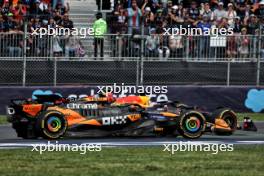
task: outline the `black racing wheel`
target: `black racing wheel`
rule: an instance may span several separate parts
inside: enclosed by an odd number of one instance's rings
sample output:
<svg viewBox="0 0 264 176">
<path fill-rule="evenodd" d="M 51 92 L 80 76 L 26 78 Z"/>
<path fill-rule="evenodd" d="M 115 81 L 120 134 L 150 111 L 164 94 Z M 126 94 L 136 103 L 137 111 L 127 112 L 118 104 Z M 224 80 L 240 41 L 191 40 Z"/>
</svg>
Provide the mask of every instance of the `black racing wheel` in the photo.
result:
<svg viewBox="0 0 264 176">
<path fill-rule="evenodd" d="M 231 129 L 231 132 L 229 134 L 232 134 L 237 128 L 237 116 L 235 112 L 228 108 L 221 108 L 219 109 L 218 109 L 214 112 L 213 112 L 212 116 L 215 120 L 217 118 L 222 119 L 228 124 Z M 228 134 L 229 133 L 226 133 L 224 134 Z"/>
<path fill-rule="evenodd" d="M 46 111 L 40 114 L 37 120 L 36 126 L 36 130 L 39 134 L 42 137 L 48 139 L 57 139 L 61 137 L 65 134 L 67 127 L 67 122 L 63 114 L 57 111 L 50 110 L 52 111 Z"/>
<path fill-rule="evenodd" d="M 205 117 L 200 113 L 201 112 L 190 110 L 192 111 L 187 111 L 185 112 L 181 115 L 180 116 L 178 120 L 178 129 L 179 134 L 186 138 L 193 139 L 199 138 L 203 133 L 205 131 L 206 123 Z"/>
<path fill-rule="evenodd" d="M 37 138 L 35 130 L 34 125 L 30 123 L 13 123 L 12 126 L 16 131 L 17 135 L 17 137 L 22 137 L 24 139 L 35 139 Z"/>
</svg>

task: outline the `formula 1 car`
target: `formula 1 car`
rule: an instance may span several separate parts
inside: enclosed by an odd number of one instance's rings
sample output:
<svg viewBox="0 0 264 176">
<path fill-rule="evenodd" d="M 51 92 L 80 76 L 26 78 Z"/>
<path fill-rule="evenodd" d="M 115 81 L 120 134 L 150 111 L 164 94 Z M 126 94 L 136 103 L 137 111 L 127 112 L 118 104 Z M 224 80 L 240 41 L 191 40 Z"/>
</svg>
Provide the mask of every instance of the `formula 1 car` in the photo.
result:
<svg viewBox="0 0 264 176">
<path fill-rule="evenodd" d="M 66 136 L 135 136 L 156 135 L 160 136 L 173 135 L 181 135 L 186 138 L 199 138 L 205 132 L 215 132 L 218 134 L 231 134 L 236 129 L 237 121 L 236 114 L 231 110 L 227 108 L 221 108 L 216 110 L 212 113 L 202 111 L 195 107 L 191 107 L 177 102 L 163 102 L 150 106 L 148 102 L 149 98 L 145 96 L 131 96 L 110 100 L 109 97 L 87 97 L 74 101 L 70 101 L 55 94 L 51 95 L 36 95 L 37 99 L 33 100 L 32 99 L 12 100 L 11 105 L 7 108 L 8 120 L 16 131 L 18 136 L 24 138 L 36 138 L 41 137 L 51 139 L 55 139 Z"/>
</svg>

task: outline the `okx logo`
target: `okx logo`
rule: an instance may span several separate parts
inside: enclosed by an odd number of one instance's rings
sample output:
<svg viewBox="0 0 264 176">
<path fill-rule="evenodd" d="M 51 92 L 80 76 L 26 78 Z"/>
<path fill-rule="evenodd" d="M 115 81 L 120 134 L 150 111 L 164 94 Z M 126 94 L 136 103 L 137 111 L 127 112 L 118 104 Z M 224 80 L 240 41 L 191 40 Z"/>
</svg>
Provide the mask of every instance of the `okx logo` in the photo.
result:
<svg viewBox="0 0 264 176">
<path fill-rule="evenodd" d="M 127 116 L 115 116 L 111 117 L 103 117 L 102 120 L 102 124 L 105 125 L 117 125 L 126 124 Z"/>
</svg>

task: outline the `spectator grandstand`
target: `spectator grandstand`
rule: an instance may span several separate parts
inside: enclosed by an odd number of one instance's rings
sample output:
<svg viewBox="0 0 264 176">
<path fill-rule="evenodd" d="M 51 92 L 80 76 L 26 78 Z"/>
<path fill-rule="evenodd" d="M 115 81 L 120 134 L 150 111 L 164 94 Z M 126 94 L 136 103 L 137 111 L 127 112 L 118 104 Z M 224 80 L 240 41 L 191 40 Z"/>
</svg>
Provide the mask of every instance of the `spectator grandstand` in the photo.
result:
<svg viewBox="0 0 264 176">
<path fill-rule="evenodd" d="M 144 17 L 143 23 L 146 28 L 156 28 L 168 26 L 190 25 L 194 27 L 200 27 L 199 23 L 205 19 L 207 20 L 210 26 L 214 25 L 218 27 L 233 27 L 236 33 L 240 33 L 242 28 L 246 27 L 248 31 L 247 33 L 254 35 L 259 28 L 260 25 L 263 26 L 264 12 L 264 1 L 252 0 L 225 0 L 221 1 L 213 0 L 202 0 L 198 1 L 182 0 L 116 0 L 115 2 L 112 20 L 112 33 L 121 32 L 123 28 L 119 28 L 119 25 L 126 26 L 127 30 L 122 32 L 127 32 L 130 27 L 137 27 L 138 23 L 139 17 Z M 131 18 L 133 17 L 137 18 L 131 24 Z M 148 29 L 147 33 L 149 33 Z"/>
<path fill-rule="evenodd" d="M 48 26 L 51 28 L 73 28 L 73 22 L 69 18 L 69 12 L 70 8 L 68 3 L 64 4 L 64 0 L 4 0 L 0 2 L 0 12 L 1 10 L 0 19 L 0 40 L 1 50 L 0 57 L 21 57 L 24 45 L 23 38 L 25 32 L 29 33 L 33 33 L 36 29 L 43 28 L 48 28 Z M 51 48 L 50 39 L 48 36 L 40 40 L 38 36 L 28 35 L 26 43 L 27 56 L 48 56 L 49 50 Z M 24 29 L 24 24 L 27 24 L 27 30 Z M 55 50 L 54 53 L 59 52 Z"/>
<path fill-rule="evenodd" d="M 63 27 L 72 27 L 64 23 L 64 17 L 69 11 L 69 5 L 65 6 L 63 0 L 7 0 L 0 1 L 1 7 L 0 6 L 1 14 L 0 18 L 1 20 L 1 25 L 0 32 L 8 32 L 12 31 L 16 29 L 23 32 L 23 24 L 25 21 L 29 21 L 29 26 L 28 31 L 32 33 L 32 29 L 43 27 L 50 25 L 52 26 L 55 23 Z"/>
<path fill-rule="evenodd" d="M 198 1 L 180 0 L 119 0 L 115 2 L 114 9 L 109 20 L 111 34 L 140 34 L 140 27 L 142 22 L 144 27 L 144 35 L 148 36 L 145 42 L 145 57 L 160 57 L 161 54 L 166 58 L 180 58 L 184 57 L 199 58 L 250 58 L 252 61 L 256 59 L 256 54 L 263 47 L 262 36 L 260 41 L 259 35 L 263 33 L 264 7 L 264 1 L 252 0 L 225 0 L 221 1 L 213 0 L 202 0 Z M 187 28 L 199 28 L 203 30 L 206 28 L 212 29 L 219 28 L 232 29 L 233 36 L 224 36 L 214 39 L 209 36 L 185 36 L 177 35 L 164 37 L 164 28 L 180 28 L 180 26 Z M 126 51 L 127 46 L 122 48 L 122 56 L 126 56 L 130 54 Z M 122 46 L 129 45 L 126 40 L 122 40 Z M 132 49 L 132 54 L 139 53 Z"/>
<path fill-rule="evenodd" d="M 108 33 L 105 37 L 104 53 L 105 58 L 118 58 L 137 57 L 142 56 L 141 47 L 143 47 L 144 53 L 144 57 L 149 58 L 169 59 L 214 60 L 226 60 L 227 58 L 254 61 L 259 57 L 259 53 L 263 53 L 263 38 L 262 40 L 264 13 L 264 1 L 252 0 L 202 0 L 198 1 L 184 0 L 108 0 L 104 1 L 97 0 L 93 0 L 98 6 L 98 10 L 103 10 L 104 16 L 108 24 Z M 60 36 L 45 36 L 41 37 L 32 35 L 27 35 L 27 39 L 24 43 L 24 25 L 27 21 L 27 34 L 32 33 L 38 28 L 56 27 L 70 29 L 74 27 L 73 22 L 77 22 L 78 27 L 91 27 L 95 16 L 96 10 L 76 15 L 71 12 L 69 2 L 61 0 L 1 0 L 0 5 L 1 14 L 0 17 L 0 40 L 1 50 L 0 57 L 22 57 L 25 50 L 24 44 L 26 44 L 26 56 L 31 57 L 45 57 L 62 56 L 67 58 L 74 57 L 78 57 L 93 58 L 93 36 L 86 36 L 86 38 L 81 38 L 77 36 L 66 35 Z M 187 28 L 198 28 L 202 30 L 215 28 L 222 29 L 232 29 L 234 33 L 230 36 L 221 36 L 217 37 L 209 36 L 176 35 L 164 36 L 164 28 L 178 28 L 181 26 Z M 79 2 L 88 5 L 88 1 L 84 0 Z"/>
</svg>

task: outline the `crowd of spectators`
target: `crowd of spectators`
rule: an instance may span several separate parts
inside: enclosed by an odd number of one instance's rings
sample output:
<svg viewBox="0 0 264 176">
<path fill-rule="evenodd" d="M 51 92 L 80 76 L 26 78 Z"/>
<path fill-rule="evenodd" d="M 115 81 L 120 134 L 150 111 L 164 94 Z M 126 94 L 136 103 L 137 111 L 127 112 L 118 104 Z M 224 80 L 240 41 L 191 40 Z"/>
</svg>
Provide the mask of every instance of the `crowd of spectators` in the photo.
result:
<svg viewBox="0 0 264 176">
<path fill-rule="evenodd" d="M 173 58 L 215 58 L 219 57 L 224 58 L 232 58 L 236 57 L 241 58 L 258 58 L 259 49 L 263 48 L 264 41 L 259 40 L 259 34 L 263 32 L 264 16 L 264 1 L 256 0 L 200 0 L 196 1 L 188 0 L 102 0 L 103 9 L 114 7 L 112 13 L 106 16 L 109 28 L 108 32 L 117 36 L 111 38 L 112 56 L 130 57 L 128 56 L 136 57 L 141 54 L 141 46 L 142 42 L 141 33 L 141 29 L 144 28 L 143 32 L 145 36 L 144 45 L 144 54 L 148 57 Z M 62 0 L 0 0 L 0 33 L 4 33 L 9 35 L 0 35 L 0 56 L 7 57 L 22 56 L 25 42 L 23 34 L 25 21 L 27 21 L 27 32 L 31 33 L 38 28 L 56 27 L 63 28 L 73 28 L 73 23 L 69 18 L 70 5 Z M 44 57 L 53 55 L 64 56 L 85 56 L 85 51 L 80 41 L 67 36 L 63 39 L 54 38 L 52 42 L 44 36 L 41 40 L 34 40 L 34 36 L 30 35 L 27 39 L 27 55 Z M 177 35 L 163 36 L 164 28 L 178 28 L 181 26 L 184 28 L 199 28 L 203 31 L 206 28 L 228 28 L 233 30 L 234 35 L 223 38 L 218 38 L 218 43 L 213 41 L 210 36 L 187 36 Z M 118 36 L 120 34 L 131 34 L 124 37 Z M 96 0 L 99 5 L 100 0 Z"/>
<path fill-rule="evenodd" d="M 36 28 L 45 27 L 49 25 L 53 26 L 55 24 L 62 27 L 72 27 L 72 22 L 68 18 L 69 4 L 64 5 L 64 0 L 0 0 L 0 32 L 9 32 L 14 30 L 18 30 L 23 31 L 23 25 L 25 22 L 25 20 L 28 21 L 28 31 L 31 32 Z"/>
<path fill-rule="evenodd" d="M 0 34 L 6 34 L 0 36 L 0 56 L 17 57 L 21 57 L 23 49 L 24 41 L 24 25 L 27 21 L 27 33 L 33 33 L 37 29 L 50 27 L 51 28 L 73 28 L 73 22 L 69 18 L 69 13 L 70 8 L 68 3 L 64 4 L 64 0 L 0 0 Z M 27 40 L 27 52 L 26 52 L 28 56 L 49 56 L 53 54 L 61 55 L 63 53 L 67 55 L 74 55 L 73 51 L 70 45 L 71 43 L 68 37 L 64 40 L 59 40 L 55 38 L 53 42 L 50 42 L 49 36 L 43 36 L 40 41 L 39 36 L 28 35 Z M 48 53 L 52 51 L 54 53 Z"/>
<path fill-rule="evenodd" d="M 116 34 L 139 34 L 143 25 L 144 27 L 144 34 L 148 36 L 145 45 L 145 54 L 151 56 L 178 57 L 238 57 L 242 58 L 249 57 L 253 57 L 257 52 L 258 39 L 255 37 L 263 30 L 264 18 L 264 1 L 254 0 L 200 0 L 196 1 L 186 0 L 117 0 L 110 18 L 111 29 L 111 33 Z M 215 46 L 211 46 L 212 41 L 210 37 L 182 36 L 169 36 L 165 37 L 159 34 L 164 33 L 164 28 L 180 28 L 178 26 L 196 28 L 200 28 L 203 30 L 206 28 L 227 28 L 232 29 L 234 35 L 223 39 L 225 44 L 220 47 Z M 132 50 L 138 50 L 140 43 L 134 42 L 131 53 L 139 53 Z M 125 39 L 122 42 L 118 41 L 123 46 L 130 45 Z M 122 48 L 123 57 L 127 51 L 125 51 L 127 47 Z M 189 52 L 189 56 L 183 55 Z"/>
</svg>

